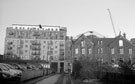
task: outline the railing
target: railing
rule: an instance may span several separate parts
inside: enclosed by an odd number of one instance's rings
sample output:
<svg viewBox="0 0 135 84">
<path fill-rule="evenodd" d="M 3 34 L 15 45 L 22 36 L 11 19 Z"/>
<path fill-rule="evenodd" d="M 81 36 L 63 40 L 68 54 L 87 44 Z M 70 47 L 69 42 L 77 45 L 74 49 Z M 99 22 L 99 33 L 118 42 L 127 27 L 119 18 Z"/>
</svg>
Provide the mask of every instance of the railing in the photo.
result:
<svg viewBox="0 0 135 84">
<path fill-rule="evenodd" d="M 7 47 L 8 50 L 11 50 L 13 48 L 11 47 Z"/>
<path fill-rule="evenodd" d="M 37 42 L 33 42 L 32 45 L 41 45 L 41 43 Z"/>
<path fill-rule="evenodd" d="M 38 47 L 31 47 L 32 50 L 40 50 L 42 48 Z"/>
<path fill-rule="evenodd" d="M 12 42 L 8 42 L 9 45 L 12 45 L 14 43 Z"/>
<path fill-rule="evenodd" d="M 40 53 L 32 53 L 32 55 L 40 55 Z"/>
</svg>

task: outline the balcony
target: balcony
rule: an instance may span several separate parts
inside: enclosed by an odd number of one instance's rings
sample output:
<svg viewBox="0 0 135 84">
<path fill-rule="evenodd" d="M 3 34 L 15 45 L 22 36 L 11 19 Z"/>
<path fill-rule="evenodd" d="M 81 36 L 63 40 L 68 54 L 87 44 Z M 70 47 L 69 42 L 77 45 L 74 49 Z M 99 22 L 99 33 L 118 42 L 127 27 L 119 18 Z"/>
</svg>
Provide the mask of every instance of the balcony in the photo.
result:
<svg viewBox="0 0 135 84">
<path fill-rule="evenodd" d="M 49 45 L 53 45 L 53 41 L 49 41 L 48 44 Z"/>
<path fill-rule="evenodd" d="M 40 36 L 40 33 L 39 32 L 35 32 L 33 35 L 33 36 L 38 37 Z"/>
<path fill-rule="evenodd" d="M 52 55 L 53 53 L 53 51 L 49 51 L 48 50 L 47 55 Z"/>
<path fill-rule="evenodd" d="M 37 39 L 41 38 L 41 36 L 39 32 L 36 32 L 32 35 Z"/>
<path fill-rule="evenodd" d="M 60 52 L 64 52 L 64 51 L 63 47 L 62 50 L 60 47 L 59 51 L 60 49 Z"/>
<path fill-rule="evenodd" d="M 33 52 L 30 54 L 35 55 L 40 55 L 42 53 L 38 52 L 40 53 L 33 53 Z"/>
<path fill-rule="evenodd" d="M 64 59 L 64 56 L 60 56 L 59 59 L 61 61 L 65 60 Z"/>
<path fill-rule="evenodd" d="M 63 55 L 64 57 L 64 51 L 63 53 L 61 50 L 60 55 Z"/>
<path fill-rule="evenodd" d="M 60 36 L 60 40 L 64 40 L 64 36 Z"/>
<path fill-rule="evenodd" d="M 8 55 L 12 55 L 13 54 L 10 50 L 10 53 L 9 51 L 5 54 Z"/>
<path fill-rule="evenodd" d="M 8 42 L 8 45 L 12 45 L 14 43 L 12 42 Z"/>
<path fill-rule="evenodd" d="M 13 48 L 9 46 L 7 48 L 8 50 L 12 50 Z"/>
<path fill-rule="evenodd" d="M 60 44 L 61 47 L 64 47 L 64 44 Z"/>
<path fill-rule="evenodd" d="M 40 50 L 41 49 L 40 46 L 31 46 L 31 49 L 34 50 Z"/>
<path fill-rule="evenodd" d="M 41 43 L 39 42 L 32 42 L 32 45 L 41 45 Z"/>
<path fill-rule="evenodd" d="M 23 44 L 21 44 L 16 47 L 18 48 L 23 48 Z"/>
<path fill-rule="evenodd" d="M 14 32 L 9 32 L 9 35 L 14 35 Z"/>
</svg>

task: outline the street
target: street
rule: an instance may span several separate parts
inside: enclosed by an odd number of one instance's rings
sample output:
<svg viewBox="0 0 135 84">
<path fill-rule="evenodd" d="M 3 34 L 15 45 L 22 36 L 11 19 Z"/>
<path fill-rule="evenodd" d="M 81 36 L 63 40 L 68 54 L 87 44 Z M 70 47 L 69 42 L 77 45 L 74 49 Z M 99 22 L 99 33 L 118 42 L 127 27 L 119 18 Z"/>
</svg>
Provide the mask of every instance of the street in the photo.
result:
<svg viewBox="0 0 135 84">
<path fill-rule="evenodd" d="M 42 80 L 36 83 L 33 84 L 54 84 L 58 81 L 57 80 L 60 76 L 60 74 L 56 74 L 56 75 L 50 77 Z"/>
</svg>

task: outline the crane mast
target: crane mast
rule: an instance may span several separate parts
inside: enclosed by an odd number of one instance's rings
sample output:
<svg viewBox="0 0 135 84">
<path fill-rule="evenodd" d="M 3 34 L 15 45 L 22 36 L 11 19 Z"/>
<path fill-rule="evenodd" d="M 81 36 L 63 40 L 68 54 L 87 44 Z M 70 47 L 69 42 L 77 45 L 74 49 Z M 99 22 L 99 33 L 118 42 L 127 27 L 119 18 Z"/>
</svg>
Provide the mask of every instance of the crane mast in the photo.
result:
<svg viewBox="0 0 135 84">
<path fill-rule="evenodd" d="M 107 11 L 108 10 L 111 21 L 113 29 L 115 36 L 116 38 L 116 33 L 113 21 L 110 9 L 108 7 Z"/>
</svg>

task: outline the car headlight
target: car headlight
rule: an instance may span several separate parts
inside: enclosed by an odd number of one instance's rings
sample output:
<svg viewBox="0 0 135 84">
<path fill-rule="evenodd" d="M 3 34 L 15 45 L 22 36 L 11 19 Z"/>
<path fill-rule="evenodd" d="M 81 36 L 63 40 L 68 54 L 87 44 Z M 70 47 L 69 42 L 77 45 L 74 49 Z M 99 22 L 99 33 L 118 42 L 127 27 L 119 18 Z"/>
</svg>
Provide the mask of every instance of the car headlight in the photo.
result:
<svg viewBox="0 0 135 84">
<path fill-rule="evenodd" d="M 2 77 L 5 78 L 9 78 L 12 77 L 8 74 L 2 74 Z"/>
<path fill-rule="evenodd" d="M 19 73 L 14 73 L 14 76 L 17 76 L 18 74 Z"/>
</svg>

